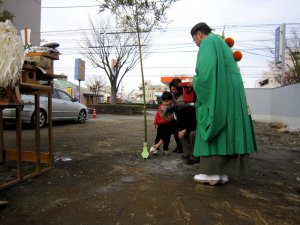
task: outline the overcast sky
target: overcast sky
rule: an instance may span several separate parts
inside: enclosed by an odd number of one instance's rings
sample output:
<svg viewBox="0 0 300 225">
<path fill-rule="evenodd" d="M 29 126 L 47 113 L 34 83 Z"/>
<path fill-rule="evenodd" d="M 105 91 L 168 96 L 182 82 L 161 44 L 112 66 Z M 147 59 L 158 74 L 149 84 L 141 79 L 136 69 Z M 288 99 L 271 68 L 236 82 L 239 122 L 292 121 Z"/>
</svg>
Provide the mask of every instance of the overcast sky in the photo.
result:
<svg viewBox="0 0 300 225">
<path fill-rule="evenodd" d="M 268 48 L 274 48 L 274 31 L 281 23 L 287 23 L 287 38 L 291 37 L 291 29 L 295 27 L 300 37 L 300 7 L 299 0 L 229 0 L 225 1 L 217 0 L 178 0 L 167 13 L 169 18 L 172 22 L 167 26 L 166 32 L 162 33 L 157 32 L 153 34 L 151 53 L 144 59 L 145 75 L 145 80 L 151 80 L 153 84 L 160 84 L 160 76 L 194 75 L 197 49 L 190 35 L 190 30 L 197 22 L 205 22 L 215 29 L 215 33 L 221 34 L 225 25 L 225 35 L 234 39 L 236 43 L 234 48 L 243 51 L 243 59 L 239 62 L 244 82 L 246 87 L 254 87 L 254 81 L 260 78 L 264 71 L 268 71 L 268 62 L 274 60 Z M 98 13 L 97 7 L 73 7 L 77 6 L 92 6 L 98 3 L 94 0 L 42 0 L 42 20 L 41 27 L 42 33 L 41 38 L 48 42 L 57 42 L 61 44 L 59 49 L 62 54 L 59 61 L 55 61 L 55 74 L 66 73 L 71 82 L 77 83 L 74 79 L 74 58 L 84 58 L 78 51 L 78 43 L 82 38 L 80 29 L 89 28 L 88 16 L 94 19 L 101 19 Z M 122 82 L 124 89 L 128 92 L 138 87 L 141 82 L 140 69 L 138 65 L 134 70 L 130 72 Z M 104 73 L 100 69 L 95 69 L 86 61 L 86 77 Z M 66 6 L 74 6 L 69 8 L 46 8 L 49 7 L 64 7 Z M 51 32 L 53 31 L 65 31 L 63 32 Z"/>
</svg>

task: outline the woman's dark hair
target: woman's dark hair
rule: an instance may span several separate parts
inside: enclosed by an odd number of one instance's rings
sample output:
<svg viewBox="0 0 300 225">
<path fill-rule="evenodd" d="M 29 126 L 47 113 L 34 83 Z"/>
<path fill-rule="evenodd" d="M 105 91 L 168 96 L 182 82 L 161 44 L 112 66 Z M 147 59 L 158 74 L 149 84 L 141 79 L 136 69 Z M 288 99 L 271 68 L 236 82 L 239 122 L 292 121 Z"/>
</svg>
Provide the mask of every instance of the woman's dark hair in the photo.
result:
<svg viewBox="0 0 300 225">
<path fill-rule="evenodd" d="M 178 86 L 179 83 L 181 83 L 181 79 L 177 78 L 175 78 L 170 82 L 169 87 L 170 91 L 172 86 L 176 88 L 178 92 L 177 96 L 178 94 L 178 96 L 183 94 L 183 88 Z"/>
<path fill-rule="evenodd" d="M 164 91 L 161 97 L 161 98 L 163 101 L 166 100 L 172 100 L 173 97 L 171 92 L 165 91 Z"/>
</svg>

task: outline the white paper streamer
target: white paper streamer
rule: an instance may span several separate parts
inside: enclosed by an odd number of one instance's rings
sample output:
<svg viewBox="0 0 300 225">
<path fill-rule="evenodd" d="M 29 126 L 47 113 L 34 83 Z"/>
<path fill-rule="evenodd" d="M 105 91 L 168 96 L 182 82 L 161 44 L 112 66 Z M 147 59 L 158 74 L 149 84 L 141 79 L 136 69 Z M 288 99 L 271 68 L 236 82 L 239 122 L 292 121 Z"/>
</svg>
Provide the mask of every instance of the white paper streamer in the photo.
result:
<svg viewBox="0 0 300 225">
<path fill-rule="evenodd" d="M 14 28 L 11 22 L 8 20 L 4 23 L 0 21 L 0 86 L 5 88 L 10 85 L 14 87 L 16 82 L 20 77 L 23 64 L 25 58 L 24 55 L 24 51 L 22 41 L 20 36 L 18 30 Z"/>
</svg>

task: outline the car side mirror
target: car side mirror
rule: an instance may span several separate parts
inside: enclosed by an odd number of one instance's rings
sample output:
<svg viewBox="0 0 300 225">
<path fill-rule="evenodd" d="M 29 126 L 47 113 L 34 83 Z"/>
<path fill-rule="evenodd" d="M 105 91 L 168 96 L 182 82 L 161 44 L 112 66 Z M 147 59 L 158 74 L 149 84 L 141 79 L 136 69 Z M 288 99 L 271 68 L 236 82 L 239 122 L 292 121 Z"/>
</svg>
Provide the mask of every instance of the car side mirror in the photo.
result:
<svg viewBox="0 0 300 225">
<path fill-rule="evenodd" d="M 72 101 L 74 102 L 78 102 L 79 101 L 77 97 L 74 97 Z"/>
</svg>

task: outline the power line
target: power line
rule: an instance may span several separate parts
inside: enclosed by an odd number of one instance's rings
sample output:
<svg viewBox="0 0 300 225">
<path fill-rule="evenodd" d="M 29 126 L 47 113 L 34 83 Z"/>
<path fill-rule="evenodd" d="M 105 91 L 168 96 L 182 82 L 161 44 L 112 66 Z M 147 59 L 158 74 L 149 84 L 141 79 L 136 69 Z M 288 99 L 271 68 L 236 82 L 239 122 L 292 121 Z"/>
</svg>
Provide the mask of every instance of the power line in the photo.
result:
<svg viewBox="0 0 300 225">
<path fill-rule="evenodd" d="M 252 27 L 255 28 L 254 31 L 257 31 L 257 28 L 267 26 L 271 26 L 275 27 L 281 25 L 279 24 L 261 24 L 245 25 L 237 24 L 235 25 L 225 25 L 225 28 L 227 27 L 240 28 Z M 75 29 L 71 30 L 65 30 L 47 31 L 42 31 L 41 33 L 53 32 L 57 32 L 70 31 L 71 32 L 83 30 L 92 30 L 90 29 Z M 190 27 L 173 27 L 171 28 L 166 28 L 170 31 L 172 31 L 172 29 L 179 29 L 178 31 L 190 29 Z M 286 26 L 291 26 L 295 25 L 300 26 L 300 23 L 286 23 Z M 223 28 L 224 25 L 219 25 L 220 29 L 224 29 Z M 117 27 L 112 27 L 112 29 L 115 29 L 119 27 Z M 269 31 L 274 31 L 272 30 L 271 30 Z M 74 7 L 76 7 L 75 5 Z M 252 30 L 251 31 L 252 33 Z"/>
<path fill-rule="evenodd" d="M 50 6 L 40 7 L 43 9 L 59 9 L 74 8 L 84 8 L 95 7 L 99 7 L 99 5 L 83 5 L 79 6 Z"/>
<path fill-rule="evenodd" d="M 167 51 L 157 50 L 153 49 L 155 50 L 148 50 L 143 52 L 145 53 L 150 54 L 162 54 L 179 53 L 197 53 L 197 50 L 179 50 Z M 254 51 L 258 49 L 238 49 L 244 53 L 261 56 L 271 58 L 273 58 L 274 57 L 270 55 L 258 54 L 260 53 L 251 52 L 251 50 Z M 62 55 L 74 55 L 81 54 L 81 52 L 77 52 L 77 50 L 66 50 L 64 54 Z M 268 50 L 272 48 L 267 48 L 264 50 Z M 113 51 L 112 54 L 114 53 Z M 92 53 L 95 54 L 97 53 Z"/>
<path fill-rule="evenodd" d="M 69 9 L 76 8 L 81 8 L 96 7 L 94 6 L 99 7 L 99 4 L 95 5 L 87 5 L 71 6 L 45 6 L 40 8 L 49 9 L 62 9 L 71 8 Z M 156 2 L 161 2 L 160 0 L 158 1 L 150 1 L 147 3 Z M 176 0 L 178 1 L 180 0 Z"/>
<path fill-rule="evenodd" d="M 241 77 L 243 78 L 247 78 L 247 79 L 251 78 L 256 79 L 260 78 L 264 79 L 269 78 L 275 78 L 280 76 L 275 76 L 269 75 L 271 76 L 264 76 L 262 73 L 261 75 L 257 73 L 241 73 Z M 164 73 L 158 74 L 147 74 L 146 72 L 145 76 L 146 78 L 153 77 L 171 76 L 172 76 L 176 75 L 174 73 L 162 74 Z M 138 74 L 131 74 L 126 77 L 139 77 L 142 75 Z M 97 75 L 94 73 L 92 74 L 85 74 L 85 77 L 91 77 Z M 188 76 L 192 76 L 195 74 L 191 73 L 189 74 L 184 74 Z M 98 74 L 105 76 L 104 72 L 103 74 Z M 177 72 L 177 76 L 179 74 L 181 74 Z"/>
<path fill-rule="evenodd" d="M 185 68 L 189 69 L 193 69 L 196 67 L 194 66 L 146 66 L 143 68 L 148 69 L 187 69 Z M 74 70 L 74 67 L 55 67 L 55 69 L 64 70 Z M 239 66 L 242 68 L 267 68 L 264 66 L 253 66 L 249 65 L 251 66 Z M 85 69 L 96 69 L 98 68 L 90 67 L 85 67 Z"/>
</svg>

